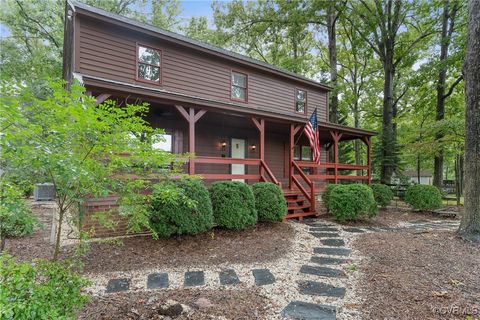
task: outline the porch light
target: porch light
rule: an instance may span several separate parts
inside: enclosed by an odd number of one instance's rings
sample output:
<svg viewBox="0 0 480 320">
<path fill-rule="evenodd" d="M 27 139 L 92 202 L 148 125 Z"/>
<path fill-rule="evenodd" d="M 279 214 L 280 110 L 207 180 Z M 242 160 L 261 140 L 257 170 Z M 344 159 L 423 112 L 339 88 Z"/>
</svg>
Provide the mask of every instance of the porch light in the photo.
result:
<svg viewBox="0 0 480 320">
<path fill-rule="evenodd" d="M 256 145 L 254 144 L 252 144 L 251 147 L 252 152 L 255 152 L 256 149 Z"/>
<path fill-rule="evenodd" d="M 221 143 L 222 151 L 226 151 L 225 150 L 227 144 L 225 140 L 222 140 Z"/>
</svg>

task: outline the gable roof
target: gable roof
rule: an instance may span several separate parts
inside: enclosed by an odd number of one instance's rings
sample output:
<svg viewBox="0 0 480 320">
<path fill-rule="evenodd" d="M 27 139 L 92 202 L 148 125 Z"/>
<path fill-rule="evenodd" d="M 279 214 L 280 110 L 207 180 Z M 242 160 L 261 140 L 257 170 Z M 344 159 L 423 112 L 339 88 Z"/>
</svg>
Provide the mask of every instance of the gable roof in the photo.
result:
<svg viewBox="0 0 480 320">
<path fill-rule="evenodd" d="M 110 22 L 132 29 L 139 29 L 153 33 L 157 36 L 178 44 L 188 46 L 192 48 L 222 57 L 232 61 L 269 72 L 293 80 L 299 81 L 318 88 L 329 91 L 333 89 L 332 87 L 300 75 L 247 56 L 202 42 L 176 33 L 172 32 L 144 23 L 116 14 L 76 1 L 69 0 L 68 2 L 72 9 L 77 12 L 88 15 L 95 18 L 105 19 Z"/>
</svg>

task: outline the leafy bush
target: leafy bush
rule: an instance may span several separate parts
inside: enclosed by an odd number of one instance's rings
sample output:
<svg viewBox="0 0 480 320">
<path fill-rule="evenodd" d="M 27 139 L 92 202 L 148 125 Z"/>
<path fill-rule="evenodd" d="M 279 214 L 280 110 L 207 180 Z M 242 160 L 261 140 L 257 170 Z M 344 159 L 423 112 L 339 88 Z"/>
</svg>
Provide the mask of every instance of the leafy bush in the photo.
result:
<svg viewBox="0 0 480 320">
<path fill-rule="evenodd" d="M 322 200 L 326 208 L 329 209 L 329 198 L 332 191 L 338 186 L 340 185 L 336 184 L 328 184 L 322 196 Z"/>
<path fill-rule="evenodd" d="M 258 218 L 256 209 L 255 208 L 255 199 L 251 188 L 246 183 L 235 181 L 221 181 L 213 183 L 210 189 L 210 193 L 213 209 L 214 220 L 217 225 L 223 227 L 230 229 L 235 229 L 240 230 L 256 223 Z"/>
<path fill-rule="evenodd" d="M 34 227 L 37 223 L 36 219 L 32 214 L 30 209 L 22 196 L 22 193 L 14 185 L 1 181 L 0 186 L 0 251 L 4 246 L 4 242 L 5 238 L 9 237 L 22 236 L 32 234 Z"/>
<path fill-rule="evenodd" d="M 406 190 L 405 197 L 405 202 L 409 204 L 413 209 L 428 210 L 435 209 L 441 207 L 442 203 L 442 196 L 440 190 L 434 186 L 417 184 L 411 186 Z"/>
<path fill-rule="evenodd" d="M 150 224 L 153 230 L 160 236 L 167 237 L 177 234 L 195 234 L 207 231 L 213 227 L 213 220 L 212 205 L 210 200 L 208 191 L 201 180 L 197 178 L 188 177 L 184 177 L 175 181 L 167 180 L 155 185 L 152 195 L 150 220 Z"/>
<path fill-rule="evenodd" d="M 255 207 L 257 211 L 258 215 L 258 220 L 265 221 L 277 221 L 282 220 L 285 215 L 287 211 L 287 205 L 282 191 L 280 187 L 272 183 L 268 182 L 261 182 L 253 185 L 253 191 L 255 199 Z"/>
<path fill-rule="evenodd" d="M 377 205 L 383 208 L 387 207 L 390 204 L 394 197 L 394 195 L 392 191 L 389 186 L 382 184 L 372 184 L 371 186 L 374 196 Z"/>
<path fill-rule="evenodd" d="M 88 299 L 88 296 L 81 293 L 81 288 L 90 284 L 87 280 L 71 270 L 71 266 L 66 263 L 50 262 L 46 260 L 37 260 L 33 263 L 20 263 L 10 256 L 5 254 L 0 254 L 0 319 L 76 319 L 75 314 Z"/>
<path fill-rule="evenodd" d="M 334 215 L 336 219 L 341 221 L 350 220 L 355 220 L 365 216 L 375 216 L 378 210 L 374 197 L 373 191 L 369 186 L 361 184 L 350 184 L 348 185 L 339 185 L 332 190 L 329 196 L 329 200 L 328 200 L 330 212 Z"/>
</svg>

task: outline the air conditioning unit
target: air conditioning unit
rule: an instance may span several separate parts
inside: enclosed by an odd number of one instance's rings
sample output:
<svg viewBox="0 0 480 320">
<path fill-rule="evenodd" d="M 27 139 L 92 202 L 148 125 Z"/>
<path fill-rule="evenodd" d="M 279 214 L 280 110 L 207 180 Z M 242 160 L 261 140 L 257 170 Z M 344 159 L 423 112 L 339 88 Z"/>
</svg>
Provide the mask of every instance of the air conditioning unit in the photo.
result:
<svg viewBox="0 0 480 320">
<path fill-rule="evenodd" d="M 34 192 L 34 200 L 38 201 L 42 201 L 53 200 L 55 197 L 55 192 L 54 185 L 51 183 L 39 183 L 35 185 Z"/>
</svg>

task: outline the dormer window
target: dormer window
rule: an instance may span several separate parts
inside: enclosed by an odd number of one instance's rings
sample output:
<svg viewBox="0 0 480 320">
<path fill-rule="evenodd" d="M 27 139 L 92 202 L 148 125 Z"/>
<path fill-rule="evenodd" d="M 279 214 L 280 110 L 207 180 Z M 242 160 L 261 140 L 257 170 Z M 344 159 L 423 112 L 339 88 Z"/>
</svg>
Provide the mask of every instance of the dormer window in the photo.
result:
<svg viewBox="0 0 480 320">
<path fill-rule="evenodd" d="M 153 48 L 142 45 L 137 45 L 137 80 L 151 82 L 159 84 L 161 83 L 161 51 Z"/>
<path fill-rule="evenodd" d="M 299 113 L 306 113 L 306 106 L 307 92 L 304 90 L 296 89 L 295 92 L 295 111 Z"/>
<path fill-rule="evenodd" d="M 231 77 L 231 99 L 239 101 L 246 102 L 248 97 L 247 83 L 248 79 L 246 74 L 241 73 L 233 71 L 232 70 Z"/>
</svg>

